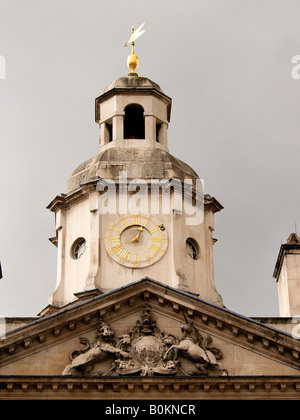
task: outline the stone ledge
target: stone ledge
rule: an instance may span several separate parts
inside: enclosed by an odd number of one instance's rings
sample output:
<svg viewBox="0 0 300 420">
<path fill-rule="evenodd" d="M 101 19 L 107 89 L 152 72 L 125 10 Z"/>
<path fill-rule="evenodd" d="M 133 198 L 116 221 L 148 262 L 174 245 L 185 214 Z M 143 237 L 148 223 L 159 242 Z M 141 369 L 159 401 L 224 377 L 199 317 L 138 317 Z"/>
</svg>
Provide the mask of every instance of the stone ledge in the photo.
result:
<svg viewBox="0 0 300 420">
<path fill-rule="evenodd" d="M 48 376 L 0 376 L 0 400 L 11 399 L 101 399 L 109 400 L 160 399 L 172 400 L 181 399 L 191 400 L 206 399 L 277 399 L 300 399 L 300 376 L 270 376 L 194 377 L 170 377 L 166 378 L 158 377 L 76 377 Z"/>
</svg>

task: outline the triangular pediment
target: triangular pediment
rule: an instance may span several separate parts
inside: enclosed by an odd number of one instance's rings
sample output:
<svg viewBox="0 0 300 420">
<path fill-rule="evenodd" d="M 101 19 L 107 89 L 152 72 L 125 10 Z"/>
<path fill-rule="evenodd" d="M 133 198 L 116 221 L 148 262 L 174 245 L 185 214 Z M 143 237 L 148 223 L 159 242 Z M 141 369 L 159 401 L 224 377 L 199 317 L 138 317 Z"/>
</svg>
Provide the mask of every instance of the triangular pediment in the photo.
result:
<svg viewBox="0 0 300 420">
<path fill-rule="evenodd" d="M 282 373 L 292 370 L 298 375 L 300 366 L 299 359 L 300 349 L 299 342 L 287 334 L 246 317 L 239 315 L 221 307 L 200 299 L 188 293 L 164 285 L 150 279 L 144 279 L 129 285 L 92 298 L 45 317 L 10 332 L 0 342 L 0 372 L 10 373 L 10 365 L 13 365 L 14 374 L 19 363 L 23 374 L 49 374 L 60 375 L 69 360 L 69 354 L 77 349 L 84 350 L 84 340 L 80 338 L 86 335 L 89 342 L 95 341 L 101 323 L 109 325 L 114 334 L 114 341 L 117 342 L 117 337 L 130 335 L 135 326 L 143 322 L 143 311 L 146 306 L 151 309 L 151 315 L 148 321 L 155 323 L 155 331 L 143 334 L 148 337 L 160 337 L 156 343 L 164 345 L 164 350 L 168 350 L 171 344 L 164 344 L 163 339 L 177 346 L 176 351 L 181 359 L 186 358 L 199 365 L 196 355 L 194 360 L 180 343 L 184 338 L 203 348 L 206 352 L 213 348 L 222 365 L 229 375 L 260 374 L 272 374 L 272 366 L 282 366 Z M 27 366 L 25 358 L 38 358 L 41 363 L 31 363 Z M 52 351 L 60 354 L 49 364 L 49 356 Z M 208 344 L 201 344 L 201 336 L 203 342 L 212 341 Z M 196 370 L 193 374 L 202 374 Z M 46 360 L 42 360 L 44 352 Z M 144 337 L 142 333 L 137 337 Z M 218 373 L 212 369 L 213 374 Z M 178 369 L 182 375 L 182 370 Z"/>
<path fill-rule="evenodd" d="M 160 382 L 177 378 L 181 380 L 195 380 L 219 377 L 226 381 L 230 378 L 268 376 L 299 376 L 300 370 L 299 356 L 300 348 L 299 342 L 290 335 L 201 299 L 193 295 L 164 285 L 156 281 L 146 278 L 139 281 L 75 304 L 10 332 L 0 342 L 0 379 L 13 375 L 32 377 L 50 375 L 70 381 L 70 378 L 101 378 L 105 381 L 125 381 L 129 378 L 158 378 Z"/>
</svg>

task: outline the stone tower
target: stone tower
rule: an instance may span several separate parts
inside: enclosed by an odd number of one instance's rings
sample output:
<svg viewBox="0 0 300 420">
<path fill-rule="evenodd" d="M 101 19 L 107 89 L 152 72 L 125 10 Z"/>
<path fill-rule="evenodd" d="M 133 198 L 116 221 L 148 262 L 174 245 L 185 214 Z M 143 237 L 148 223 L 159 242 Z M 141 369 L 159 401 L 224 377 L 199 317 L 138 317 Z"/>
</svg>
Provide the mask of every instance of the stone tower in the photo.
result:
<svg viewBox="0 0 300 420">
<path fill-rule="evenodd" d="M 167 134 L 171 111 L 171 100 L 157 84 L 147 78 L 132 73 L 111 83 L 95 101 L 95 118 L 100 127 L 100 152 L 96 156 L 81 164 L 69 178 L 65 193 L 58 196 L 47 207 L 55 213 L 56 236 L 50 240 L 57 246 L 57 284 L 50 301 L 51 305 L 62 306 L 72 301 L 81 293 L 105 292 L 123 286 L 146 276 L 170 286 L 195 294 L 211 302 L 222 305 L 222 299 L 215 289 L 213 265 L 213 247 L 214 213 L 223 209 L 219 202 L 199 189 L 200 179 L 192 168 L 169 153 Z"/>
<path fill-rule="evenodd" d="M 129 58 L 131 73 L 110 84 L 96 100 L 96 121 L 100 127 L 100 151 L 96 156 L 81 164 L 69 178 L 65 193 L 56 197 L 47 207 L 55 213 L 56 235 L 50 240 L 57 248 L 57 283 L 49 304 L 36 318 L 10 319 L 0 341 L 0 399 L 101 399 L 107 410 L 116 408 L 115 400 L 134 399 L 139 408 L 143 400 L 173 400 L 178 403 L 165 406 L 186 408 L 187 404 L 180 405 L 180 400 L 233 399 L 299 399 L 300 381 L 300 341 L 290 331 L 295 326 L 286 319 L 252 319 L 223 307 L 222 298 L 215 289 L 213 263 L 213 246 L 214 214 L 222 209 L 218 201 L 203 192 L 201 180 L 190 167 L 169 153 L 167 136 L 171 112 L 171 100 L 156 83 L 134 73 L 139 59 L 134 55 L 132 30 L 132 53 Z M 296 296 L 299 273 L 300 238 L 293 233 L 280 251 L 274 275 L 278 280 L 283 316 L 289 316 L 299 310 L 300 302 Z M 124 408 L 134 407 L 130 401 Z"/>
</svg>

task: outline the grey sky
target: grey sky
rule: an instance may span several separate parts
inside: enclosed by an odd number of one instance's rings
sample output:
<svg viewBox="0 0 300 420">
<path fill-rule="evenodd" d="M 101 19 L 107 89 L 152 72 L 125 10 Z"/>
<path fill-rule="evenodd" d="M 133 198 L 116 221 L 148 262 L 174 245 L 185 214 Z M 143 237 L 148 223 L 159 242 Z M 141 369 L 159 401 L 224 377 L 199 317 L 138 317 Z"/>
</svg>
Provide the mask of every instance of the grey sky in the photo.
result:
<svg viewBox="0 0 300 420">
<path fill-rule="evenodd" d="M 300 232 L 299 209 L 300 205 L 299 186 L 300 81 L 291 77 L 292 57 L 300 53 L 300 2 L 288 0 L 188 0 L 184 2 L 175 0 L 130 1 L 116 0 L 0 0 L 0 54 L 6 58 L 6 80 L 0 80 L 0 177 L 1 183 L 0 256 L 4 277 L 0 282 L 0 316 L 34 316 L 47 305 L 56 282 L 56 249 L 47 238 L 54 236 L 54 215 L 45 208 L 55 196 L 64 191 L 68 177 L 79 164 L 98 153 L 99 128 L 94 121 L 94 100 L 110 82 L 128 73 L 126 62 L 130 49 L 123 47 L 130 35 L 131 24 L 138 26 L 145 20 L 146 33 L 136 42 L 136 53 L 140 59 L 138 74 L 154 80 L 173 101 L 168 135 L 170 152 L 193 167 L 205 183 L 205 191 L 221 202 L 225 209 L 216 215 L 215 282 L 227 308 L 249 316 L 278 316 L 278 307 L 276 283 L 272 276 L 281 241 L 285 242 L 297 223 Z"/>
</svg>

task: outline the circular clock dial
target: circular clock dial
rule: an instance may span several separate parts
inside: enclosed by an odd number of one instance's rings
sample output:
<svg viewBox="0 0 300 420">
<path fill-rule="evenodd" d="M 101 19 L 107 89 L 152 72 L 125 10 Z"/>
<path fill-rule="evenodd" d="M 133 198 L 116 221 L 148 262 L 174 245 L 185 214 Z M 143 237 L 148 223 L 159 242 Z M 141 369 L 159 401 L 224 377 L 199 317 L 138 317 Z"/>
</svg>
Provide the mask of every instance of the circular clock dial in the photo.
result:
<svg viewBox="0 0 300 420">
<path fill-rule="evenodd" d="M 165 254 L 168 244 L 168 237 L 166 227 L 162 224 L 158 224 L 153 220 L 152 216 L 148 217 L 139 215 L 131 215 L 127 216 L 121 216 L 117 222 L 110 225 L 107 230 L 104 239 L 106 249 L 109 254 L 115 261 L 124 266 L 132 268 L 141 268 L 146 267 L 158 261 Z"/>
</svg>

